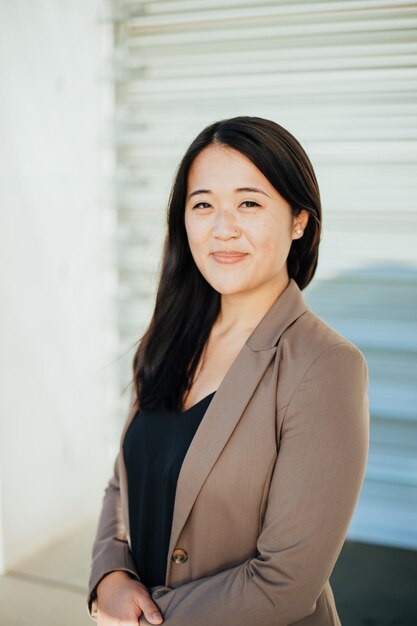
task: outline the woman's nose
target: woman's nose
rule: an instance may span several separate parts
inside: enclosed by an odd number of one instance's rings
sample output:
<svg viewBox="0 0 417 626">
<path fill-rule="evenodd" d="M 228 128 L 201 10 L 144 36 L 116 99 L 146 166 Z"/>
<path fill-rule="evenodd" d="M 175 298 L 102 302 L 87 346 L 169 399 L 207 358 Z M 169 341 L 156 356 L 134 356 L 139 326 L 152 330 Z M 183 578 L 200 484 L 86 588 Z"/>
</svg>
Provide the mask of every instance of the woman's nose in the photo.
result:
<svg viewBox="0 0 417 626">
<path fill-rule="evenodd" d="M 235 234 L 237 227 L 238 227 L 236 219 L 232 211 L 228 209 L 224 209 L 219 211 L 215 218 L 214 233 L 216 236 L 220 236 L 227 237 Z"/>
</svg>

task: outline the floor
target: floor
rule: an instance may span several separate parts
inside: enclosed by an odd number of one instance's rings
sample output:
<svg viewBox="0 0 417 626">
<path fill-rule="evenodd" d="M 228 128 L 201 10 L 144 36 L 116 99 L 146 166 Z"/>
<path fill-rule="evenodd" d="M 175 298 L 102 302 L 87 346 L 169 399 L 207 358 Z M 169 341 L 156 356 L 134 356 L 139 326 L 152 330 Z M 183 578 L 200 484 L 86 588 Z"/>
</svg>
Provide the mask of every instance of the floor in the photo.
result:
<svg viewBox="0 0 417 626">
<path fill-rule="evenodd" d="M 83 527 L 63 540 L 51 545 L 45 550 L 20 564 L 0 577 L 0 626 L 92 626 L 95 622 L 87 615 L 86 590 L 89 573 L 89 556 L 95 530 L 94 524 Z"/>
<path fill-rule="evenodd" d="M 94 523 L 80 529 L 72 535 L 27 560 L 0 577 L 0 626 L 90 626 L 94 623 L 87 613 L 86 588 L 89 572 L 89 557 L 95 529 Z M 330 580 L 343 626 L 417 626 L 417 552 L 346 541 Z"/>
<path fill-rule="evenodd" d="M 392 548 L 346 541 L 330 579 L 342 625 L 347 626 L 417 626 L 417 551 Z"/>
</svg>

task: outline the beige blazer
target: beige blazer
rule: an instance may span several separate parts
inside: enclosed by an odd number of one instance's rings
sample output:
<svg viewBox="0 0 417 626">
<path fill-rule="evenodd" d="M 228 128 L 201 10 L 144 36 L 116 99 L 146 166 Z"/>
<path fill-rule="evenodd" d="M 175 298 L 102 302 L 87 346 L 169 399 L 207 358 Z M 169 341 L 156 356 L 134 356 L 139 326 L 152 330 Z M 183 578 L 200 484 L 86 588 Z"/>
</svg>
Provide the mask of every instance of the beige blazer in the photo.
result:
<svg viewBox="0 0 417 626">
<path fill-rule="evenodd" d="M 368 371 L 363 352 L 309 309 L 295 280 L 291 279 L 286 289 L 275 301 L 244 344 L 217 390 L 188 449 L 178 478 L 167 562 L 165 584 L 150 588 L 152 597 L 163 613 L 165 626 L 334 626 L 340 624 L 329 579 L 342 548 L 364 479 L 369 447 Z M 96 620 L 95 587 L 104 575 L 113 570 L 125 570 L 140 581 L 130 550 L 131 542 L 128 511 L 127 476 L 122 451 L 123 437 L 137 410 L 133 384 L 130 405 L 112 475 L 105 490 L 92 556 L 87 602 L 89 615 Z M 150 624 L 142 614 L 138 623 L 143 626 Z"/>
</svg>

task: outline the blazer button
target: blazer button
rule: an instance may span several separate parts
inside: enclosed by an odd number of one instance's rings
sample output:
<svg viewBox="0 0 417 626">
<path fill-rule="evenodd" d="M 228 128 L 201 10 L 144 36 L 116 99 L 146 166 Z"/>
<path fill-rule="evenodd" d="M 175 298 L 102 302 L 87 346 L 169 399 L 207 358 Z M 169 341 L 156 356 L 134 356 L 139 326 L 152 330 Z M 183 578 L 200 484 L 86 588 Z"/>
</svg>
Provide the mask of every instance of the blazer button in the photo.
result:
<svg viewBox="0 0 417 626">
<path fill-rule="evenodd" d="M 187 561 L 188 559 L 188 555 L 186 551 L 181 548 L 177 548 L 173 551 L 171 559 L 176 563 L 183 563 Z"/>
</svg>

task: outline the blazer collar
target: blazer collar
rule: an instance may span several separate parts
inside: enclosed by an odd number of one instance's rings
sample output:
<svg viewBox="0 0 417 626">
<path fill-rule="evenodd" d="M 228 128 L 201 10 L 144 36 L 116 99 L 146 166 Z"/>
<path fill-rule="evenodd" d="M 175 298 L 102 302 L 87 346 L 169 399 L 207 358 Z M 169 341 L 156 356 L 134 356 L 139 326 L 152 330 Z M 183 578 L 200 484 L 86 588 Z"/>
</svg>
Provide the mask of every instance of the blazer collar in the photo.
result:
<svg viewBox="0 0 417 626">
<path fill-rule="evenodd" d="M 304 312 L 309 308 L 304 299 L 301 291 L 295 280 L 291 278 L 286 288 L 276 299 L 251 334 L 245 343 L 254 351 L 256 351 L 268 349 L 276 345 L 283 331 Z"/>
</svg>

